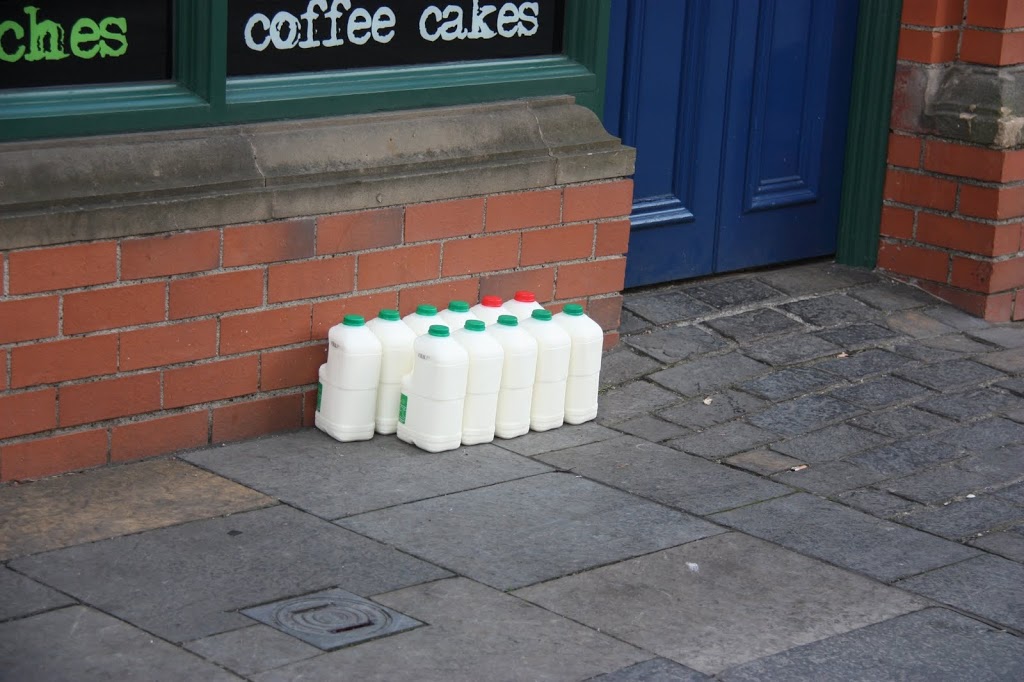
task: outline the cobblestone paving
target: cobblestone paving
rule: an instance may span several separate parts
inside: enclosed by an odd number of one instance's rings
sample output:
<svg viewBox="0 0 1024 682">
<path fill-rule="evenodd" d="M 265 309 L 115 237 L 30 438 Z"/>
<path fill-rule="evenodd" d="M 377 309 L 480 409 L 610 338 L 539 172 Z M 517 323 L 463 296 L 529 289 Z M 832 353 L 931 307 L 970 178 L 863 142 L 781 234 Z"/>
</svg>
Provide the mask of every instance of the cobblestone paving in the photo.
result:
<svg viewBox="0 0 1024 682">
<path fill-rule="evenodd" d="M 1024 323 L 988 325 L 911 288 L 863 270 L 815 263 L 628 292 L 624 297 L 622 343 L 605 357 L 599 418 L 594 422 L 429 456 L 386 436 L 361 444 L 338 444 L 312 429 L 165 458 L 174 466 L 137 464 L 0 489 L 0 508 L 13 512 L 0 525 L 0 670 L 19 679 L 615 680 L 1024 679 Z M 418 620 L 421 627 L 331 651 L 322 650 L 244 616 L 244 609 L 333 588 L 347 590 Z M 161 517 L 148 489 L 160 489 L 172 514 Z M 183 466 L 198 474 L 181 484 Z M 104 515 L 141 521 L 114 524 Z"/>
</svg>

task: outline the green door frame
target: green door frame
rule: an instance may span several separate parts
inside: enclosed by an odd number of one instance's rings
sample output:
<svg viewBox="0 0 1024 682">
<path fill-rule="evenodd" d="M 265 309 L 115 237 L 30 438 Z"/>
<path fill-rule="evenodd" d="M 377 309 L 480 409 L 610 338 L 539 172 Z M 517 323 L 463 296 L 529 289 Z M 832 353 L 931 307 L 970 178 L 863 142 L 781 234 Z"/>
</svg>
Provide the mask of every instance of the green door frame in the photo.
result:
<svg viewBox="0 0 1024 682">
<path fill-rule="evenodd" d="M 902 0 L 861 0 L 846 147 L 836 261 L 847 265 L 874 268 L 876 264 L 896 61 L 902 4 Z"/>
</svg>

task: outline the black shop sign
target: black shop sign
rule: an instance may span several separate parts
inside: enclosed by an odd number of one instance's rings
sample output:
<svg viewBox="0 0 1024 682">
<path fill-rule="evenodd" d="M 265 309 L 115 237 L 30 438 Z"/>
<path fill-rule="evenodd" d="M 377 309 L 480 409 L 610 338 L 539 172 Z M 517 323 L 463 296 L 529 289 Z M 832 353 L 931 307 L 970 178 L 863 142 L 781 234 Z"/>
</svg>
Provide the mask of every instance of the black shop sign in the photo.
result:
<svg viewBox="0 0 1024 682">
<path fill-rule="evenodd" d="M 286 73 L 534 56 L 561 53 L 563 0 L 349 0 L 229 0 L 228 74 L 232 76 Z"/>
<path fill-rule="evenodd" d="M 0 0 L 0 90 L 39 87 L 164 80 L 171 78 L 172 29 L 171 0 L 17 0 Z"/>
</svg>

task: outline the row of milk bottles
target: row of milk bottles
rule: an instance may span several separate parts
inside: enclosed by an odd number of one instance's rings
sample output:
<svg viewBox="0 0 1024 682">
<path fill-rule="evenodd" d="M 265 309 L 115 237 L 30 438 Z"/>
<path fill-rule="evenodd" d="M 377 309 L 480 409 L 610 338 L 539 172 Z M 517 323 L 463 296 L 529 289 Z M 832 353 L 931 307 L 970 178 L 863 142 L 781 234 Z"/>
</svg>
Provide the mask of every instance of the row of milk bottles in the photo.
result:
<svg viewBox="0 0 1024 682">
<path fill-rule="evenodd" d="M 520 291 L 508 302 L 488 295 L 475 307 L 456 300 L 439 313 L 434 306 L 422 305 L 403 319 L 396 310 L 381 310 L 379 316 L 367 322 L 359 315 L 346 315 L 341 323 L 329 329 L 328 362 L 320 367 L 315 422 L 318 428 L 340 441 L 367 440 L 377 433 L 392 434 L 427 451 L 436 452 L 478 443 L 556 428 L 564 423 L 577 424 L 596 418 L 603 332 L 598 324 L 585 315 L 581 305 L 569 304 L 558 315 L 542 309 L 531 292 Z"/>
</svg>

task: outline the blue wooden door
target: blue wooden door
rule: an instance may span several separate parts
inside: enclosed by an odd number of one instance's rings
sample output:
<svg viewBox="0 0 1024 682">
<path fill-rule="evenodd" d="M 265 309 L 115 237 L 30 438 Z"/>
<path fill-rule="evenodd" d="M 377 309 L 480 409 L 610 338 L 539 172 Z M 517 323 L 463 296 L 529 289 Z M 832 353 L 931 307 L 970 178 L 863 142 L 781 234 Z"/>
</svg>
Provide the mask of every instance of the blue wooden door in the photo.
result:
<svg viewBox="0 0 1024 682">
<path fill-rule="evenodd" d="M 857 18 L 857 0 L 614 0 L 605 124 L 637 150 L 635 195 L 626 279 L 629 287 L 830 254 L 835 248 L 851 70 Z"/>
</svg>

